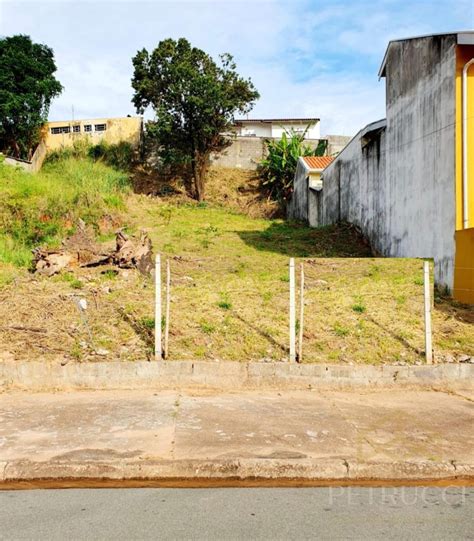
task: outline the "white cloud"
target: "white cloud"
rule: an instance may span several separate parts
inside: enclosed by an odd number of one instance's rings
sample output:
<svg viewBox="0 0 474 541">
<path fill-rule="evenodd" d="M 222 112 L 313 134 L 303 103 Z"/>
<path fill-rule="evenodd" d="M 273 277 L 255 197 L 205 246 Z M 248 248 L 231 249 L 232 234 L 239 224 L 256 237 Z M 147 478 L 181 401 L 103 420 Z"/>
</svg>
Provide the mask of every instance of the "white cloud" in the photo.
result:
<svg viewBox="0 0 474 541">
<path fill-rule="evenodd" d="M 55 51 L 59 78 L 65 87 L 63 95 L 54 102 L 50 116 L 55 119 L 70 118 L 73 105 L 76 117 L 133 115 L 131 100 L 132 57 L 142 46 L 152 50 L 165 37 L 185 37 L 214 56 L 222 52 L 232 52 L 242 75 L 251 77 L 262 95 L 252 115 L 259 116 L 320 116 L 323 132 L 353 134 L 365 124 L 384 116 L 384 83 L 377 80 L 377 70 L 389 39 L 432 32 L 440 32 L 461 26 L 473 15 L 472 0 L 414 0 L 408 3 L 397 0 L 293 0 L 214 0 L 150 1 L 107 0 L 97 1 L 71 0 L 41 1 L 0 0 L 0 34 L 28 33 L 35 40 L 49 44 Z"/>
</svg>

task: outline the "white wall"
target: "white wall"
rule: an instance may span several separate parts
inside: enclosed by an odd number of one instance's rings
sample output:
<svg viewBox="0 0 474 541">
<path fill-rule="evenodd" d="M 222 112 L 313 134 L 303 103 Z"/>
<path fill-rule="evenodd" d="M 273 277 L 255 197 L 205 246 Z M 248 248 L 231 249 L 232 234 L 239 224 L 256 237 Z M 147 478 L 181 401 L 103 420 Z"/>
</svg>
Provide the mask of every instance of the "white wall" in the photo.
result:
<svg viewBox="0 0 474 541">
<path fill-rule="evenodd" d="M 243 136 L 270 137 L 272 137 L 272 132 L 270 124 L 258 123 L 253 124 L 246 124 L 241 127 L 240 135 Z"/>
<path fill-rule="evenodd" d="M 262 123 L 256 122 L 255 124 L 251 123 L 245 123 L 240 129 L 239 136 L 271 137 L 276 138 L 281 138 L 286 129 L 286 131 L 297 130 L 304 130 L 308 125 L 304 123 L 294 123 L 276 122 L 272 124 L 270 123 Z M 307 139 L 320 139 L 320 123 L 318 122 L 309 128 L 306 134 Z"/>
<path fill-rule="evenodd" d="M 299 130 L 303 131 L 307 128 L 307 124 L 301 123 L 273 123 L 271 129 L 271 136 L 275 138 L 281 138 L 286 129 L 286 131 Z M 306 139 L 320 139 L 320 126 L 318 121 L 317 123 L 311 126 L 306 133 Z"/>
</svg>

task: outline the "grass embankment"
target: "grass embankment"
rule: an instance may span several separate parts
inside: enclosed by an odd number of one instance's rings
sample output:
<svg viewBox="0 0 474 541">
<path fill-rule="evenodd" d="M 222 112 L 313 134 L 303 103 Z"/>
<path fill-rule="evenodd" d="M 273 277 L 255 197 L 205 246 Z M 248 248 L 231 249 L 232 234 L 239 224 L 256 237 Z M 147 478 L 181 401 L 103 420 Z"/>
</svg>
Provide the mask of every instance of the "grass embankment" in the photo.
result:
<svg viewBox="0 0 474 541">
<path fill-rule="evenodd" d="M 57 246 L 70 231 L 79 218 L 99 229 L 99 225 L 105 216 L 115 216 L 125 208 L 124 197 L 128 190 L 129 181 L 127 175 L 103 164 L 89 159 L 77 159 L 70 157 L 45 164 L 42 170 L 34 175 L 0 163 L 0 262 L 18 267 L 28 267 L 32 258 L 31 249 L 39 245 Z M 11 274 L 11 270 L 3 273 Z"/>
<path fill-rule="evenodd" d="M 293 256 L 306 263 L 306 295 L 304 337 L 304 362 L 340 362 L 375 363 L 399 361 L 414 362 L 422 360 L 423 340 L 422 261 L 369 258 L 369 249 L 350 226 L 311 229 L 276 219 L 253 218 L 224 206 L 231 194 L 209 205 L 192 203 L 181 194 L 159 199 L 131 193 L 123 198 L 122 181 L 114 185 L 114 196 L 125 203 L 124 221 L 131 230 L 147 229 L 157 250 L 170 259 L 172 275 L 170 359 L 278 360 L 287 357 L 288 331 L 288 257 Z M 50 279 L 21 275 L 0 293 L 0 319 L 8 317 L 9 324 L 0 329 L 0 347 L 15 358 L 68 358 L 78 361 L 94 360 L 94 350 L 105 349 L 103 359 L 136 360 L 149 356 L 153 343 L 153 283 L 133 271 L 98 268 L 75 270 Z M 473 315 L 471 311 L 444 301 L 438 301 L 433 315 L 434 345 L 438 358 L 459 353 L 474 353 Z M 76 167 L 117 174 L 104 165 L 81 162 L 48 166 L 42 174 Z M 120 209 L 120 204 L 110 204 L 105 193 L 98 189 L 98 214 Z M 79 296 L 88 299 L 87 321 L 82 320 L 74 301 Z M 231 174 L 237 190 L 243 177 L 223 171 L 215 174 L 225 183 Z M 87 217 L 76 206 L 74 216 Z M 98 177 L 90 173 L 90 183 Z M 52 241 L 60 239 L 59 231 Z M 329 259 L 338 257 L 360 259 Z"/>
</svg>

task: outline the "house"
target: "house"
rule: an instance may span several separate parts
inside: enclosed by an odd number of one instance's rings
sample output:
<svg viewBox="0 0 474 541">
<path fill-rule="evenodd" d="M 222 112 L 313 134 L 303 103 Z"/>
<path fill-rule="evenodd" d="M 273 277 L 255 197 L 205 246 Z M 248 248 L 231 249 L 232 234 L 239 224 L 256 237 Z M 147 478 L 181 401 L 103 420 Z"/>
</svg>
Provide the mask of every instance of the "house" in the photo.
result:
<svg viewBox="0 0 474 541">
<path fill-rule="evenodd" d="M 320 139 L 320 118 L 277 118 L 275 119 L 244 119 L 236 120 L 235 125 L 235 129 L 237 136 L 248 137 L 275 138 L 281 138 L 284 132 L 306 133 L 305 139 Z"/>
<path fill-rule="evenodd" d="M 62 148 L 70 147 L 79 139 L 86 139 L 92 144 L 97 144 L 104 141 L 110 144 L 115 144 L 124 141 L 136 146 L 140 145 L 143 129 L 143 121 L 142 117 L 123 117 L 121 118 L 100 118 L 84 120 L 79 120 L 57 121 L 47 123 L 44 132 L 44 140 L 48 151 L 58 150 Z"/>
<path fill-rule="evenodd" d="M 291 219 L 305 221 L 310 224 L 314 224 L 318 222 L 319 203 L 320 199 L 317 195 L 322 188 L 322 183 L 321 176 L 324 169 L 334 161 L 334 157 L 328 156 L 305 156 L 299 158 L 295 174 L 292 197 L 288 205 L 288 217 Z"/>
<path fill-rule="evenodd" d="M 385 256 L 433 258 L 435 265 L 435 282 L 461 301 L 474 304 L 474 31 L 415 37 L 391 41 L 388 45 L 379 73 L 386 83 L 386 118 L 368 125 L 360 131 L 324 171 L 321 191 L 317 193 L 319 211 L 310 224 L 314 226 L 332 224 L 342 220 L 356 224 L 368 238 L 376 251 Z"/>
</svg>

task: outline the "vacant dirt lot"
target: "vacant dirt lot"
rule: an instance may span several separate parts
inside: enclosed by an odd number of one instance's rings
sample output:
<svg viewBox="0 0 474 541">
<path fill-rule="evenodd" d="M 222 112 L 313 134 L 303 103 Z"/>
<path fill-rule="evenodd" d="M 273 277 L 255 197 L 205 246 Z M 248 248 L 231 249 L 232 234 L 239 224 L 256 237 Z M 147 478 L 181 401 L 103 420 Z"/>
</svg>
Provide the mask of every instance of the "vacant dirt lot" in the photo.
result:
<svg viewBox="0 0 474 541">
<path fill-rule="evenodd" d="M 170 359 L 280 360 L 287 358 L 288 330 L 288 259 L 292 256 L 305 263 L 306 279 L 304 335 L 304 362 L 343 362 L 350 363 L 419 362 L 423 360 L 422 262 L 417 260 L 372 259 L 368 247 L 352 228 L 345 226 L 315 230 L 274 219 L 255 217 L 266 212 L 251 193 L 248 197 L 255 209 L 246 214 L 225 206 L 220 195 L 211 203 L 199 205 L 176 193 L 160 198 L 137 194 L 129 195 L 124 219 L 130 232 L 147 229 L 157 251 L 170 260 L 172 275 L 170 334 Z M 151 356 L 153 344 L 153 282 L 134 271 L 110 268 L 78 269 L 50 278 L 42 278 L 9 266 L 0 268 L 0 359 L 61 359 L 65 362 L 79 362 L 109 359 L 131 361 Z M 451 361 L 464 354 L 474 355 L 474 316 L 471 309 L 437 298 L 433 318 L 435 356 L 438 361 Z M 238 171 L 228 185 L 233 198 L 244 179 Z M 83 314 L 76 303 L 86 298 L 87 308 Z"/>
</svg>

